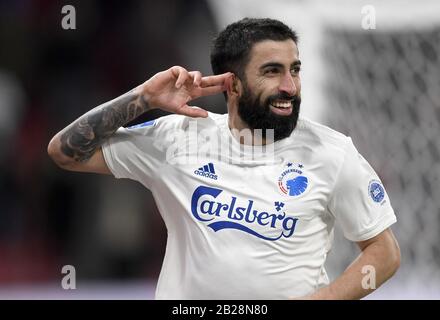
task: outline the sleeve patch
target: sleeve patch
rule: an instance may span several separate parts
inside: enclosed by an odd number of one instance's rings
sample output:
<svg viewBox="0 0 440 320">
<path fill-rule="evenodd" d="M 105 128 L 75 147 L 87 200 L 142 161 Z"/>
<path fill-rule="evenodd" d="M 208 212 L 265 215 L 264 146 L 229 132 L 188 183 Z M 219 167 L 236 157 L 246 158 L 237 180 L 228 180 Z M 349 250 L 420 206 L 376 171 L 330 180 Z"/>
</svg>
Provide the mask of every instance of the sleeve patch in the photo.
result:
<svg viewBox="0 0 440 320">
<path fill-rule="evenodd" d="M 380 181 L 376 180 L 371 180 L 369 184 L 368 191 L 370 196 L 374 202 L 381 203 L 382 205 L 382 201 L 384 200 L 385 195 L 385 191 Z"/>
<path fill-rule="evenodd" d="M 156 120 L 150 120 L 152 121 L 148 121 L 143 123 L 137 124 L 126 128 L 129 129 L 135 129 L 144 127 L 153 126 L 155 125 Z"/>
</svg>

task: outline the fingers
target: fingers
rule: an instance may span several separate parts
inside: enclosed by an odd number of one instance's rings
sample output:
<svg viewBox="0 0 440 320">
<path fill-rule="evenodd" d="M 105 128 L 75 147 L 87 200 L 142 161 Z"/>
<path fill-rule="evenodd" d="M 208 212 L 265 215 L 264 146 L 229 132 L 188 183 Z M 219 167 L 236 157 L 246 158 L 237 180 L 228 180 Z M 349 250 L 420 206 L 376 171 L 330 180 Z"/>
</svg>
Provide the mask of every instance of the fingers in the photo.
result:
<svg viewBox="0 0 440 320">
<path fill-rule="evenodd" d="M 202 77 L 201 71 L 193 71 L 189 72 L 184 68 L 179 66 L 175 66 L 171 68 L 173 74 L 177 79 L 174 86 L 178 89 L 184 84 L 193 85 L 197 87 L 201 87 L 204 88 L 214 86 L 225 86 L 225 83 L 233 74 L 229 72 L 218 75 Z"/>
<path fill-rule="evenodd" d="M 227 90 L 227 82 L 233 75 L 234 74 L 228 72 L 223 74 L 212 76 L 203 77 L 201 81 L 201 94 L 202 96 L 213 95 L 220 93 Z"/>
<path fill-rule="evenodd" d="M 183 107 L 179 109 L 179 114 L 180 114 L 192 117 L 200 117 L 204 118 L 208 117 L 208 113 L 206 110 L 196 107 L 191 107 L 187 105 L 184 105 Z"/>
<path fill-rule="evenodd" d="M 226 89 L 224 85 L 218 85 L 216 86 L 212 86 L 201 88 L 201 96 L 215 95 L 216 94 L 220 93 L 224 91 L 226 91 Z"/>
<path fill-rule="evenodd" d="M 175 83 L 175 87 L 179 88 L 185 83 L 192 84 L 195 86 L 205 87 L 216 86 L 220 85 L 223 86 L 228 78 L 232 77 L 233 74 L 229 72 L 218 75 L 202 77 L 201 71 L 194 71 L 188 72 L 184 67 L 176 66 L 171 68 L 173 74 L 177 79 Z"/>
<path fill-rule="evenodd" d="M 193 80 L 193 84 L 196 86 L 200 86 L 201 84 L 202 79 L 202 75 L 200 71 L 193 71 L 188 73 Z"/>
<path fill-rule="evenodd" d="M 232 77 L 233 73 L 228 72 L 223 74 L 218 75 L 210 76 L 203 77 L 201 81 L 201 85 L 202 87 L 217 86 L 219 85 L 224 86 L 225 83 L 228 78 Z"/>
<path fill-rule="evenodd" d="M 173 72 L 174 77 L 178 77 L 175 83 L 175 87 L 178 89 L 185 83 L 189 85 L 200 86 L 202 79 L 202 75 L 200 71 L 194 71 L 188 72 L 185 68 L 178 66 L 176 66 L 171 68 L 172 74 Z"/>
<path fill-rule="evenodd" d="M 188 72 L 185 68 L 178 66 L 174 66 L 176 67 L 172 67 L 171 70 L 174 76 L 178 78 L 177 79 L 175 83 L 175 86 L 178 90 L 190 77 Z"/>
</svg>

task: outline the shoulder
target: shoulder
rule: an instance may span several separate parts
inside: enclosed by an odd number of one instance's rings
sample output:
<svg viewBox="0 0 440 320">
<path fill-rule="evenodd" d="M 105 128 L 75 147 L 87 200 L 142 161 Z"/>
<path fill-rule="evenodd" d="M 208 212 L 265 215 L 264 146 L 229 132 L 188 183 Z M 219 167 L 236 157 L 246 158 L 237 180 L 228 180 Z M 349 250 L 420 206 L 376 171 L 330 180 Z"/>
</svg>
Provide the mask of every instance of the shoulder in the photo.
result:
<svg viewBox="0 0 440 320">
<path fill-rule="evenodd" d="M 151 135 L 160 136 L 181 131 L 195 130 L 198 132 L 205 129 L 213 129 L 217 128 L 227 115 L 208 112 L 208 118 L 194 118 L 182 115 L 172 114 L 160 117 L 154 120 L 147 121 L 130 127 L 124 128 L 120 131 L 123 131 L 130 135 L 135 136 Z"/>
<path fill-rule="evenodd" d="M 180 115 L 175 115 L 175 114 L 163 117 L 157 119 L 157 125 L 161 127 L 166 127 L 172 129 L 172 128 L 185 131 L 190 130 L 195 130 L 198 132 L 202 130 L 212 129 L 215 130 L 224 122 L 225 117 L 227 117 L 227 114 L 220 114 L 208 112 L 208 117 L 204 118 L 194 118 L 186 116 Z"/>
<path fill-rule="evenodd" d="M 297 127 L 295 130 L 297 131 L 297 135 L 308 142 L 316 143 L 318 145 L 325 145 L 331 147 L 340 147 L 341 145 L 345 145 L 351 141 L 350 137 L 327 126 L 311 120 L 306 118 L 301 117 L 298 121 Z"/>
<path fill-rule="evenodd" d="M 299 143 L 305 151 L 307 150 L 317 158 L 329 164 L 330 163 L 339 164 L 343 162 L 348 152 L 352 152 L 355 147 L 350 137 L 329 127 L 306 118 L 300 118 L 298 121 L 297 127 L 292 135 L 293 143 Z"/>
</svg>

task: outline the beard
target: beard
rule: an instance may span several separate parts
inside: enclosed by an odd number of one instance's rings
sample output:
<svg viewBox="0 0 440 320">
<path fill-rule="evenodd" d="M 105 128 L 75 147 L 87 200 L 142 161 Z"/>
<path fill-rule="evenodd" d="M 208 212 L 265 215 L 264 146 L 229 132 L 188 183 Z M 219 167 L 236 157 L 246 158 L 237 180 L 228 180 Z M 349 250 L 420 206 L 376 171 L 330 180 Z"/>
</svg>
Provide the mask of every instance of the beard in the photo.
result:
<svg viewBox="0 0 440 320">
<path fill-rule="evenodd" d="M 290 136 L 297 124 L 300 109 L 301 99 L 299 95 L 294 96 L 290 96 L 286 94 L 281 94 L 269 96 L 262 104 L 261 102 L 260 95 L 254 97 L 245 85 L 242 97 L 240 97 L 238 104 L 238 113 L 242 121 L 244 121 L 252 131 L 256 129 L 262 129 L 263 139 L 266 139 L 266 134 L 268 129 L 273 129 L 274 133 L 274 142 Z M 285 116 L 274 114 L 270 109 L 270 104 L 277 100 L 290 100 L 292 105 L 292 111 L 290 115 Z"/>
</svg>

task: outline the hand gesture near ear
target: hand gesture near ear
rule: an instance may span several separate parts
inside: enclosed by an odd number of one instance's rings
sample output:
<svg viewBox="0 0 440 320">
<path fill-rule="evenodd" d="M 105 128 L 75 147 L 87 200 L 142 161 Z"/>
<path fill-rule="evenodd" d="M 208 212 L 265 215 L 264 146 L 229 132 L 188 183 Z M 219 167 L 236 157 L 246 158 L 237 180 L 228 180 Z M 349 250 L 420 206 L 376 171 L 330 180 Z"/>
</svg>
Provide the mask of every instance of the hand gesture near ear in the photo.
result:
<svg viewBox="0 0 440 320">
<path fill-rule="evenodd" d="M 199 71 L 193 71 L 189 72 L 181 66 L 174 66 L 167 70 L 156 74 L 139 87 L 145 101 L 147 101 L 151 108 L 158 108 L 173 113 L 185 115 L 192 117 L 207 117 L 207 111 L 196 107 L 189 107 L 188 102 L 197 98 L 204 96 L 214 95 L 222 92 L 226 90 L 225 82 L 233 73 L 228 73 L 212 76 L 203 77 Z"/>
</svg>

